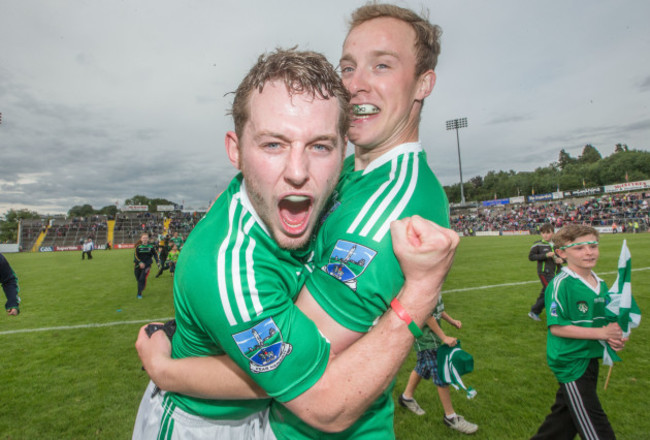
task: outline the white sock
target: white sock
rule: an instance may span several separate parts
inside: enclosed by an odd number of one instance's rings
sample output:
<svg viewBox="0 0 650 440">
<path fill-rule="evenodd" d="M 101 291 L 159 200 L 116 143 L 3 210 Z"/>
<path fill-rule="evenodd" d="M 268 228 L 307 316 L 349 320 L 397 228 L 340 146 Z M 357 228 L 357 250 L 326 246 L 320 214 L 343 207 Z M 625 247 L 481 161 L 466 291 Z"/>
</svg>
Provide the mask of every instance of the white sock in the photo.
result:
<svg viewBox="0 0 650 440">
<path fill-rule="evenodd" d="M 451 420 L 457 416 L 457 415 L 455 412 L 450 415 L 446 415 L 445 413 L 445 418 L 448 418 L 446 419 Z"/>
</svg>

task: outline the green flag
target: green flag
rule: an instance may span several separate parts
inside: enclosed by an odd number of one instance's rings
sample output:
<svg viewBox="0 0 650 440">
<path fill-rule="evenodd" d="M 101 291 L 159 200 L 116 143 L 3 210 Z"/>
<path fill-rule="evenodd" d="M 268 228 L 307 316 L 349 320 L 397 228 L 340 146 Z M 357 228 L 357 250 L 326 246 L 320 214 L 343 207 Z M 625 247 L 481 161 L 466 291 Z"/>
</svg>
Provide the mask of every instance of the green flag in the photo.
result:
<svg viewBox="0 0 650 440">
<path fill-rule="evenodd" d="M 437 367 L 438 375 L 441 381 L 452 386 L 456 389 L 462 388 L 466 392 L 466 396 L 469 400 L 476 396 L 477 392 L 472 388 L 466 386 L 462 380 L 461 376 L 468 373 L 472 372 L 474 368 L 473 356 L 462 349 L 458 340 L 454 347 L 444 344 L 439 347 L 437 351 Z"/>
<path fill-rule="evenodd" d="M 610 301 L 607 307 L 607 314 L 615 318 L 622 330 L 625 338 L 629 337 L 632 328 L 638 327 L 641 319 L 641 313 L 637 304 L 632 295 L 631 284 L 631 255 L 624 239 L 618 263 L 618 273 L 616 281 L 609 290 L 610 296 Z M 605 349 L 603 359 L 603 364 L 612 366 L 614 361 L 622 361 L 616 353 L 608 344 L 604 343 Z"/>
</svg>

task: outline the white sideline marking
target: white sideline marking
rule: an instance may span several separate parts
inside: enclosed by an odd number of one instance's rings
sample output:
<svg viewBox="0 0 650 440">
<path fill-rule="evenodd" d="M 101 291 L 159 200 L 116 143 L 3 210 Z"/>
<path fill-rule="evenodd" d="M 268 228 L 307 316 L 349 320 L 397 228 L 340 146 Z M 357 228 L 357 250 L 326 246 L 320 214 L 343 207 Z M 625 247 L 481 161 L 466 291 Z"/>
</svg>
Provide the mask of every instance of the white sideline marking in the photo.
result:
<svg viewBox="0 0 650 440">
<path fill-rule="evenodd" d="M 441 291 L 442 294 L 448 293 L 461 292 L 467 291 L 488 289 L 493 288 L 513 286 L 522 285 L 528 284 L 539 283 L 539 279 L 534 281 L 529 281 L 510 283 L 499 284 L 497 285 L 479 286 Z M 650 267 L 645 267 L 643 268 L 632 269 L 632 272 L 649 270 Z M 599 276 L 602 275 L 606 275 L 617 274 L 617 271 L 612 271 L 610 272 L 601 272 Z"/>
<path fill-rule="evenodd" d="M 120 321 L 107 323 L 85 324 L 70 326 L 48 327 L 44 328 L 26 329 L 3 331 L 0 332 L 0 336 L 9 334 L 39 332 L 42 331 L 65 330 L 104 327 L 120 325 L 140 324 L 154 321 L 164 322 L 174 318 L 169 317 L 164 318 L 130 321 Z M 442 291 L 443 294 L 449 293 L 470 291 L 521 285 L 539 283 L 539 279 L 532 281 L 528 281 L 484 286 L 480 286 Z M 632 272 L 649 270 L 650 266 L 642 268 L 632 269 Z M 601 275 L 606 275 L 617 274 L 616 270 L 611 272 L 601 272 Z"/>
<path fill-rule="evenodd" d="M 0 335 L 35 332 L 59 330 L 67 330 L 89 328 L 106 327 L 120 325 L 141 324 L 151 322 L 164 322 L 174 318 L 168 317 L 164 318 L 143 320 L 127 321 L 121 321 L 105 323 L 96 323 L 67 326 L 51 327 L 28 329 L 24 329 L 4 331 L 0 332 Z"/>
</svg>

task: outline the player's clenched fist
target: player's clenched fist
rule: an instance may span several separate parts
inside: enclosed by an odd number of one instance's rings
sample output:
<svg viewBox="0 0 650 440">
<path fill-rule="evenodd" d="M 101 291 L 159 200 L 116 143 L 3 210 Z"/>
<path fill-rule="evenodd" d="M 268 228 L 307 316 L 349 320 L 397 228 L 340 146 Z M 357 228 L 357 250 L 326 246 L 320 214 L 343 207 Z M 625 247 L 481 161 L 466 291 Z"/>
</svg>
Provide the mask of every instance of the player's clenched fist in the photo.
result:
<svg viewBox="0 0 650 440">
<path fill-rule="evenodd" d="M 394 252 L 399 262 L 405 277 L 406 282 L 421 284 L 429 290 L 441 287 L 445 277 L 451 266 L 455 252 L 459 242 L 459 237 L 454 231 L 440 226 L 419 216 L 410 217 L 395 221 L 391 225 L 391 233 Z"/>
</svg>

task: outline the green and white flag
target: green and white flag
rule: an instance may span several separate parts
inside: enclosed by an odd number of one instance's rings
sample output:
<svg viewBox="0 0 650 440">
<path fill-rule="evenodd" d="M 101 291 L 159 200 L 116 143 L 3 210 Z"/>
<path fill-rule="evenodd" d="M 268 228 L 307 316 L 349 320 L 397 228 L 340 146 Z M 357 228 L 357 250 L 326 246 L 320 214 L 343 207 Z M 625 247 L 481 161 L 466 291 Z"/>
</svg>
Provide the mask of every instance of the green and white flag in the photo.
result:
<svg viewBox="0 0 650 440">
<path fill-rule="evenodd" d="M 472 372 L 474 368 L 474 361 L 472 356 L 461 348 L 459 340 L 457 343 L 454 347 L 444 344 L 439 347 L 436 354 L 437 360 L 437 367 L 438 375 L 441 381 L 452 386 L 457 390 L 461 387 L 466 393 L 467 400 L 475 397 L 478 392 L 471 387 L 467 387 L 460 376 Z"/>
<path fill-rule="evenodd" d="M 610 301 L 606 308 L 609 316 L 615 317 L 623 332 L 624 339 L 628 337 L 632 328 L 638 327 L 641 319 L 641 313 L 637 304 L 632 295 L 631 282 L 631 256 L 625 240 L 624 239 L 618 263 L 618 273 L 616 281 L 609 290 L 610 296 Z M 604 342 L 605 348 L 603 359 L 603 364 L 611 366 L 616 361 L 622 360 L 610 346 Z"/>
</svg>

